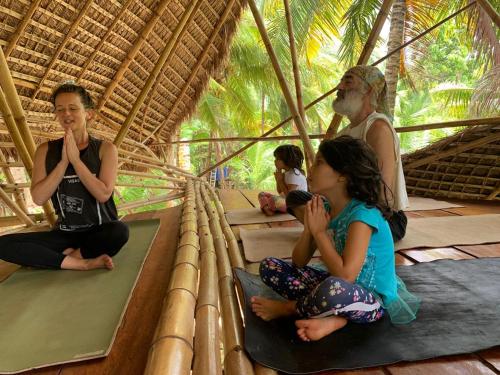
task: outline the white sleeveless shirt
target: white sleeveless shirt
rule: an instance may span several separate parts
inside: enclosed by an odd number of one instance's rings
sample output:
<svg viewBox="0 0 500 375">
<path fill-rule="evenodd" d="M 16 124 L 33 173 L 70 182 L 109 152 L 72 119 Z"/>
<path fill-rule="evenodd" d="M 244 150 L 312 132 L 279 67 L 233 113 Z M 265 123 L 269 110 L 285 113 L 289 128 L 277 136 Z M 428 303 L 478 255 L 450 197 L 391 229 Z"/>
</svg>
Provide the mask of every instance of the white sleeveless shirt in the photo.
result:
<svg viewBox="0 0 500 375">
<path fill-rule="evenodd" d="M 394 203 L 392 208 L 396 210 L 401 210 L 409 206 L 409 203 L 406 188 L 405 180 L 401 160 L 399 138 L 394 129 L 389 118 L 385 115 L 374 111 L 360 124 L 352 128 L 348 127 L 341 130 L 335 137 L 343 135 L 348 135 L 361 140 L 366 141 L 366 135 L 372 124 L 377 120 L 381 120 L 387 123 L 392 131 L 394 144 L 394 151 L 396 156 L 395 171 L 394 175 L 395 177 L 393 195 L 394 193 Z"/>
</svg>

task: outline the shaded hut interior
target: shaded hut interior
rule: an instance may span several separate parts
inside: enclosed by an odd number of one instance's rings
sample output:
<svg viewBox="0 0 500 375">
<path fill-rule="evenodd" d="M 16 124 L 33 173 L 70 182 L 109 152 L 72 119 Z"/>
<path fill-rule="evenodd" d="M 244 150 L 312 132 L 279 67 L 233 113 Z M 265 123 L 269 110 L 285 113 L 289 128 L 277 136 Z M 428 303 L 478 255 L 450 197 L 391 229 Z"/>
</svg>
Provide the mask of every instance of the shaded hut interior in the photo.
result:
<svg viewBox="0 0 500 375">
<path fill-rule="evenodd" d="M 273 374 L 277 372 L 254 363 L 244 350 L 242 319 L 231 267 L 253 268 L 242 258 L 239 228 L 297 226 L 296 222 L 231 227 L 223 216 L 226 211 L 236 208 L 258 207 L 255 197 L 258 191 L 214 189 L 207 173 L 232 157 L 241 157 L 238 151 L 197 175 L 186 169 L 179 157 L 179 133 L 183 122 L 191 116 L 211 77 L 220 77 L 224 73 L 232 40 L 243 12 L 249 6 L 259 26 L 258 10 L 253 0 L 157 0 L 55 0 L 0 0 L 0 176 L 0 234 L 31 230 L 46 230 L 55 222 L 54 209 L 49 203 L 35 211 L 29 192 L 34 151 L 41 143 L 62 137 L 63 133 L 55 119 L 50 98 L 53 89 L 64 81 L 73 81 L 87 88 L 96 102 L 95 118 L 88 132 L 116 144 L 119 156 L 119 175 L 133 176 L 135 182 L 116 186 L 148 188 L 141 180 L 153 178 L 162 182 L 155 195 L 137 201 L 124 202 L 115 190 L 120 215 L 126 222 L 155 218 L 160 220 L 160 228 L 139 277 L 111 352 L 104 358 L 53 366 L 25 372 L 31 374 L 188 374 Z M 500 117 L 398 128 L 398 133 L 448 127 L 464 127 L 462 131 L 402 157 L 408 195 L 434 198 L 445 198 L 465 206 L 460 209 L 443 209 L 417 212 L 412 217 L 430 217 L 500 213 Z M 360 370 L 356 372 L 369 374 L 450 373 L 500 374 L 500 347 L 480 352 Z M 500 257 L 500 243 L 486 245 L 406 250 L 397 252 L 397 264 L 410 264 L 443 258 Z M 286 82 L 280 82 L 291 113 L 297 127 L 297 138 L 303 139 L 306 156 L 313 153 L 307 132 L 301 119 L 304 107 L 298 106 Z M 382 1 L 380 14 L 358 63 L 366 64 L 392 1 Z M 482 8 L 499 27 L 499 15 L 487 0 L 477 0 L 473 6 Z M 17 266 L 0 261 L 0 282 L 18 270 Z M 135 211 L 153 203 L 166 203 L 166 209 L 142 212 Z M 341 119 L 334 118 L 326 136 L 335 134 Z M 271 131 L 249 142 L 249 146 L 270 135 Z M 275 65 L 277 77 L 283 76 Z"/>
</svg>

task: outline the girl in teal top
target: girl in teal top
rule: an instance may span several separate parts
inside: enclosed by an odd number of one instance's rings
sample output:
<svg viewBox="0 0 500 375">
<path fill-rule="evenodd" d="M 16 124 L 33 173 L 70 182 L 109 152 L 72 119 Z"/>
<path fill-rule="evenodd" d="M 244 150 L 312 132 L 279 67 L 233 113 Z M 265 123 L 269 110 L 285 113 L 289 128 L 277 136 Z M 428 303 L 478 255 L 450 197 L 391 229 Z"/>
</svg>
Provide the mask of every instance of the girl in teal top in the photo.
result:
<svg viewBox="0 0 500 375">
<path fill-rule="evenodd" d="M 280 301 L 254 296 L 251 301 L 253 311 L 265 321 L 287 315 L 297 315 L 300 319 L 296 323 L 298 336 L 306 341 L 319 339 L 341 328 L 349 321 L 357 323 L 372 323 L 388 313 L 393 323 L 402 324 L 413 320 L 419 305 L 419 299 L 407 291 L 403 282 L 396 276 L 393 238 L 384 215 L 389 214 L 387 199 L 383 196 L 382 179 L 375 155 L 366 143 L 346 135 L 321 143 L 309 179 L 311 191 L 316 194 L 307 204 L 304 219 L 304 230 L 293 251 L 291 264 L 277 258 L 266 258 L 261 262 L 260 275 L 263 281 L 288 301 Z M 320 251 L 323 264 L 320 268 L 307 266 L 316 248 Z M 326 213 L 320 195 L 327 197 L 331 207 L 330 213 Z"/>
</svg>

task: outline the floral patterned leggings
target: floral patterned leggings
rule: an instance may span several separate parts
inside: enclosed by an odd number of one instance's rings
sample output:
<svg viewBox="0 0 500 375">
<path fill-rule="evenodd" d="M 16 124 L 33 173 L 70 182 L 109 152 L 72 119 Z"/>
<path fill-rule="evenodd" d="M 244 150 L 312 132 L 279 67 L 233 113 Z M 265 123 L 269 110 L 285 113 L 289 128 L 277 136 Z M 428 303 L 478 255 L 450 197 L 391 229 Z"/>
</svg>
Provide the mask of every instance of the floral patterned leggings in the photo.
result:
<svg viewBox="0 0 500 375">
<path fill-rule="evenodd" d="M 327 272 L 307 266 L 299 268 L 280 259 L 269 257 L 261 261 L 259 272 L 264 283 L 286 299 L 297 301 L 296 308 L 299 316 L 309 318 L 318 318 L 333 315 L 337 315 L 357 323 L 368 323 L 373 322 L 381 318 L 385 311 L 373 294 L 359 285 L 349 283 L 340 278 L 332 276 Z"/>
</svg>

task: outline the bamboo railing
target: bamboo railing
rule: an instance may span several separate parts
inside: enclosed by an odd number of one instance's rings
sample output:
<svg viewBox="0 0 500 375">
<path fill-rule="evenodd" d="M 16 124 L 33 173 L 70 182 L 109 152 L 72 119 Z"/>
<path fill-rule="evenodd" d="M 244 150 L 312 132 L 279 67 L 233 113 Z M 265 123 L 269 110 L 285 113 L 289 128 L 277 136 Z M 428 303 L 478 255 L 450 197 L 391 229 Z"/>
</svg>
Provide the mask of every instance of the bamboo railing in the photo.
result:
<svg viewBox="0 0 500 375">
<path fill-rule="evenodd" d="M 242 320 L 236 296 L 231 262 L 226 244 L 226 240 L 222 230 L 217 206 L 210 204 L 215 195 L 208 192 L 204 184 L 201 188 L 201 192 L 210 221 L 210 227 L 214 242 L 217 255 L 217 265 L 219 277 L 220 302 L 222 309 L 222 319 L 224 331 L 224 372 L 228 375 L 249 375 L 253 374 L 253 367 L 244 350 L 243 329 Z"/>
<path fill-rule="evenodd" d="M 195 308 L 198 291 L 198 269 L 199 245 L 195 189 L 192 181 L 188 181 L 186 188 L 186 196 L 183 206 L 181 222 L 181 235 L 169 286 L 153 341 L 151 345 L 144 375 L 156 375 L 163 374 L 167 375 L 186 374 L 190 373 L 193 354 L 193 343 Z"/>
</svg>

